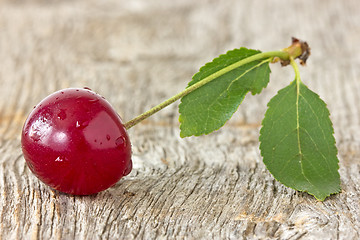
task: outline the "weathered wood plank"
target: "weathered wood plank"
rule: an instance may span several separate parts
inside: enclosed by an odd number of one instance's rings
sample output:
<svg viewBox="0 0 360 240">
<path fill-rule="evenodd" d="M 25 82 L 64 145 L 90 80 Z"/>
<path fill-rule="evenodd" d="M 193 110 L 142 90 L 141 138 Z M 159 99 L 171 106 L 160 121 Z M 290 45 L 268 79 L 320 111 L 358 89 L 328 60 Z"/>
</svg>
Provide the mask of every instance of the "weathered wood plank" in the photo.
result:
<svg viewBox="0 0 360 240">
<path fill-rule="evenodd" d="M 343 2 L 334 0 L 277 1 L 244 0 L 218 1 L 166 0 L 144 1 L 14 1 L 0 0 L 0 138 L 0 239 L 11 239 L 231 239 L 358 239 L 360 231 L 360 108 L 358 104 L 360 100 L 360 50 L 356 47 L 360 39 L 360 6 L 356 0 Z M 177 105 L 171 106 L 129 131 L 132 140 L 134 169 L 130 175 L 108 190 L 94 196 L 74 197 L 51 190 L 35 178 L 24 164 L 19 141 L 22 124 L 28 113 L 38 101 L 53 91 L 67 87 L 89 87 L 105 96 L 126 120 L 131 118 L 183 89 L 199 67 L 219 54 L 236 47 L 243 46 L 268 50 L 286 46 L 293 35 L 308 41 L 313 50 L 307 67 L 300 69 L 304 82 L 327 102 L 332 115 L 339 152 L 342 193 L 331 197 L 322 203 L 307 194 L 293 191 L 276 182 L 263 165 L 258 148 L 258 137 L 261 120 L 268 101 L 278 90 L 294 78 L 290 70 L 273 65 L 270 86 L 259 96 L 248 96 L 234 117 L 222 130 L 207 136 L 185 139 L 179 138 Z"/>
</svg>

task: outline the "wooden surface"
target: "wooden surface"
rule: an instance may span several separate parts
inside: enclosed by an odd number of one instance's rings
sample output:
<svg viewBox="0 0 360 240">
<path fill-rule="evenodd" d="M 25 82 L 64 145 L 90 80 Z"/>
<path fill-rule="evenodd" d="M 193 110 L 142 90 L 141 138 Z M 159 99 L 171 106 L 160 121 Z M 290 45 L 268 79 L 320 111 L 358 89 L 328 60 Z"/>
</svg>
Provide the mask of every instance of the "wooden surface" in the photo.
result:
<svg viewBox="0 0 360 240">
<path fill-rule="evenodd" d="M 0 231 L 0 239 L 359 239 L 360 229 L 360 94 L 360 5 L 358 0 L 311 0 L 293 1 L 229 0 L 225 1 L 205 0 L 134 0 L 88 1 L 0 0 Z M 296 192 L 276 182 L 265 168 L 259 153 L 259 128 L 268 100 L 282 87 L 286 86 L 293 78 L 292 69 L 272 66 L 271 82 L 261 95 L 255 96 L 248 95 L 231 121 L 218 132 L 203 137 L 183 139 L 179 137 L 177 103 L 171 106 L 129 131 L 132 140 L 134 169 L 130 175 L 124 178 L 115 186 L 94 196 L 76 197 L 55 192 L 37 180 L 25 165 L 19 141 L 22 124 L 33 106 L 53 91 L 68 87 L 89 87 L 107 98 L 126 121 L 182 90 L 201 65 L 227 50 L 243 46 L 265 50 L 274 50 L 289 46 L 291 35 L 306 40 L 313 50 L 306 67 L 301 67 L 302 80 L 327 102 L 334 125 L 339 152 L 342 193 L 319 202 L 307 194 Z"/>
</svg>

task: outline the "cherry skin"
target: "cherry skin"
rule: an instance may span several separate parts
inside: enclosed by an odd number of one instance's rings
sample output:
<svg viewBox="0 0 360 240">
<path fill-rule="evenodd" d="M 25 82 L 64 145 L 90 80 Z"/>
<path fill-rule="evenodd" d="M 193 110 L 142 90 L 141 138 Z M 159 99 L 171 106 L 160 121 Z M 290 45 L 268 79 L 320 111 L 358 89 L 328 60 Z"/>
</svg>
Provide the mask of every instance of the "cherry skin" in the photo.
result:
<svg viewBox="0 0 360 240">
<path fill-rule="evenodd" d="M 96 193 L 111 187 L 122 177 L 130 173 L 132 168 L 131 153 L 131 143 L 121 120 L 110 104 L 102 97 L 88 89 L 80 89 L 70 88 L 53 93 L 41 101 L 33 110 L 28 117 L 23 127 L 21 141 L 24 157 L 29 168 L 39 179 L 51 187 L 59 191 L 75 195 L 88 195 Z"/>
</svg>

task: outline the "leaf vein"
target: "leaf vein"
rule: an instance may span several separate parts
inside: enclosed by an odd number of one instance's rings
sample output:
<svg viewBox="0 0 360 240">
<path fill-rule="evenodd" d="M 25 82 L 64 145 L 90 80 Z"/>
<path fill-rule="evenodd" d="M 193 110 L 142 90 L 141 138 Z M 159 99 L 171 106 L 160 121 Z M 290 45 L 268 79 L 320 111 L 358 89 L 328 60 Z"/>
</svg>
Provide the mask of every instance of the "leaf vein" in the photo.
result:
<svg viewBox="0 0 360 240">
<path fill-rule="evenodd" d="M 215 104 L 220 102 L 219 99 L 226 94 L 234 83 L 243 77 L 250 72 L 266 63 L 270 61 L 271 60 L 267 59 L 263 61 L 246 70 L 240 75 L 231 81 L 231 82 L 225 90 L 219 94 L 216 98 L 212 103 L 208 105 L 207 109 L 207 113 L 205 125 L 206 127 L 208 123 L 210 116 L 210 109 L 212 109 L 214 105 Z M 248 90 L 242 94 L 245 96 L 249 91 L 250 90 Z M 252 84 L 255 80 L 255 79 L 254 77 L 252 80 Z M 243 100 L 242 98 L 241 102 Z"/>
</svg>

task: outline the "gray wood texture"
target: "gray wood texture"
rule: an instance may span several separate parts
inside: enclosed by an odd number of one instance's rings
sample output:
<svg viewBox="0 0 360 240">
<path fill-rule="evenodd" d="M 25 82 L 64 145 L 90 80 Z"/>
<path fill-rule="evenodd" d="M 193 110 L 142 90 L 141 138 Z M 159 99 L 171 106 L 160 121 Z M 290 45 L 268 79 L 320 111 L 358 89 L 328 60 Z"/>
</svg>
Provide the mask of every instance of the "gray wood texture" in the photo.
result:
<svg viewBox="0 0 360 240">
<path fill-rule="evenodd" d="M 360 229 L 360 54 L 360 5 L 358 0 L 304 0 L 300 1 L 278 0 L 267 1 L 255 0 L 228 0 L 224 1 L 206 0 L 132 0 L 88 1 L 0 0 L 0 239 L 359 239 Z M 226 51 L 243 46 L 264 50 L 277 50 L 289 45 L 291 36 L 306 40 L 312 48 L 312 54 L 306 67 L 301 67 L 302 80 L 327 103 L 333 120 L 339 155 L 342 192 L 322 202 L 305 193 L 296 192 L 276 182 L 266 169 L 259 153 L 259 131 L 266 104 L 273 95 L 293 79 L 292 69 L 273 65 L 270 85 L 258 96 L 248 95 L 236 114 L 221 130 L 207 136 L 183 139 L 179 138 L 177 102 L 128 131 L 132 140 L 134 171 L 110 189 L 93 196 L 78 197 L 70 196 L 54 191 L 37 180 L 25 165 L 19 141 L 22 124 L 34 105 L 53 91 L 68 87 L 89 87 L 105 97 L 127 121 L 185 88 L 192 75 L 206 62 Z"/>
</svg>

